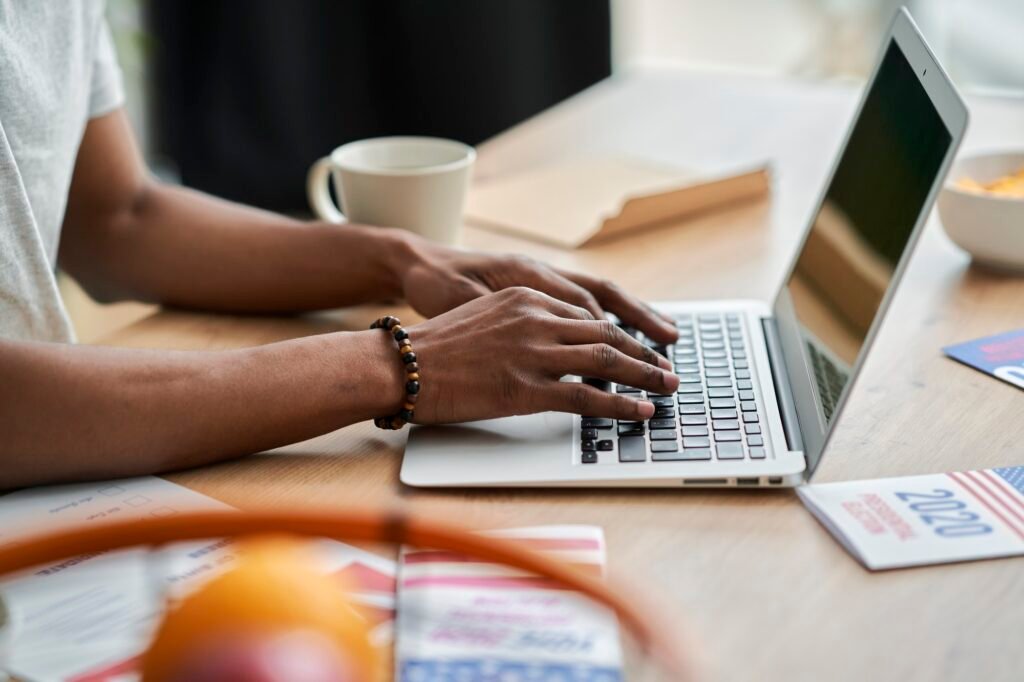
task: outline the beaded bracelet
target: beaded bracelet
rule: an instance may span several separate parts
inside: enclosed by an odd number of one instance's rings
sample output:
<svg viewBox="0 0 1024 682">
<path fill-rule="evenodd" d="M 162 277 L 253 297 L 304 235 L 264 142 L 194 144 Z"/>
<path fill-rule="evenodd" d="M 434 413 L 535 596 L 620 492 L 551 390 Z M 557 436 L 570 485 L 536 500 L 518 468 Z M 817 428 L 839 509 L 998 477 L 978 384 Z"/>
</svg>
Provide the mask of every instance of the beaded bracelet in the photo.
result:
<svg viewBox="0 0 1024 682">
<path fill-rule="evenodd" d="M 405 386 L 406 396 L 402 409 L 395 415 L 375 418 L 374 423 L 378 428 L 389 430 L 401 429 L 404 425 L 412 421 L 417 400 L 420 389 L 420 377 L 416 354 L 413 350 L 408 332 L 403 329 L 398 318 L 388 315 L 375 321 L 370 325 L 370 329 L 382 329 L 391 334 L 399 346 L 399 353 L 407 374 Z"/>
</svg>

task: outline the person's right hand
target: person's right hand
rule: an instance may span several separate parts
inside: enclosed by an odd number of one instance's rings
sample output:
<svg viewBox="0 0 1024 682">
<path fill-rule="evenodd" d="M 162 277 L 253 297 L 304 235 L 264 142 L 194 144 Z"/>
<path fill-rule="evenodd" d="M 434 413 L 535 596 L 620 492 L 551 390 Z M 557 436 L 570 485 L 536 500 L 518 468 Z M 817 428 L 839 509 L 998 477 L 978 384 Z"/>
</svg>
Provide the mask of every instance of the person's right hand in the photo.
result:
<svg viewBox="0 0 1024 682">
<path fill-rule="evenodd" d="M 574 375 L 603 379 L 644 389 L 656 394 L 673 394 L 680 383 L 668 360 L 606 320 L 596 320 L 589 311 L 528 288 L 514 287 L 481 297 L 408 329 L 422 377 L 414 423 L 452 423 L 548 411 L 557 411 L 628 420 L 644 420 L 653 416 L 654 404 L 627 394 L 610 393 L 580 382 L 559 382 L 560 377 Z"/>
</svg>

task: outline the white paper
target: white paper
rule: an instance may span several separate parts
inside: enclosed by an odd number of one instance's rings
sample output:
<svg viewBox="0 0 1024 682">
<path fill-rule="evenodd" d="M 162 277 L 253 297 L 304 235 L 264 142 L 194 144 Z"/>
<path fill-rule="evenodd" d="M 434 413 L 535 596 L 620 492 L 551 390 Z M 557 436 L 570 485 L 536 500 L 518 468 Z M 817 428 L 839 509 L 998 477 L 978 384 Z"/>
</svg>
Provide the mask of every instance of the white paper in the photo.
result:
<svg viewBox="0 0 1024 682">
<path fill-rule="evenodd" d="M 580 595 L 554 587 L 545 580 L 508 567 L 478 562 L 468 557 L 438 551 L 404 549 L 400 562 L 396 648 L 396 680 L 412 682 L 439 679 L 465 680 L 487 679 L 514 681 L 540 679 L 611 681 L 621 680 L 621 653 L 617 621 L 613 614 Z M 600 575 L 606 559 L 602 529 L 584 526 L 559 526 L 497 531 L 494 535 L 529 541 L 534 547 Z"/>
<path fill-rule="evenodd" d="M 803 485 L 797 491 L 805 505 L 851 554 L 872 570 L 990 558 L 1024 555 L 1024 467 L 1003 468 L 884 479 Z"/>
<path fill-rule="evenodd" d="M 13 658 L 7 665 L 10 672 L 26 682 L 128 682 L 137 680 L 136 665 L 163 613 L 166 597 L 179 597 L 230 565 L 235 557 L 232 541 L 216 538 L 211 541 L 179 543 L 157 551 L 137 549 L 91 557 L 79 557 L 24 573 L 0 583 L 0 589 L 14 614 Z M 184 512 L 232 509 L 220 502 L 155 476 L 108 482 L 32 489 L 0 497 L 0 544 L 14 543 L 32 533 L 105 520 L 168 516 Z M 380 645 L 390 642 L 394 607 L 394 562 L 341 543 L 323 540 L 316 543 L 326 571 L 344 575 L 360 592 L 352 598 L 364 605 L 375 626 L 372 635 Z"/>
</svg>

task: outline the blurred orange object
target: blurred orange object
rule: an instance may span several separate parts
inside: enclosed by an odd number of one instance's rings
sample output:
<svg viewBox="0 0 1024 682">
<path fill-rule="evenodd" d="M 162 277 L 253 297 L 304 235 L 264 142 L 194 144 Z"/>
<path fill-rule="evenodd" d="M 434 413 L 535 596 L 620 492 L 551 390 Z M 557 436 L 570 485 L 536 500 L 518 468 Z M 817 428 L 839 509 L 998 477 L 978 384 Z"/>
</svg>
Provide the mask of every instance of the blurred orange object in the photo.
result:
<svg viewBox="0 0 1024 682">
<path fill-rule="evenodd" d="M 347 591 L 338 578 L 315 570 L 315 558 L 299 541 L 283 537 L 252 539 L 239 546 L 239 560 L 233 568 L 205 584 L 168 611 L 142 664 L 143 682 L 205 682 L 209 680 L 245 680 L 255 682 L 281 682 L 298 679 L 326 682 L 368 682 L 378 679 L 380 668 L 376 652 L 368 637 L 368 623 L 347 599 Z"/>
</svg>

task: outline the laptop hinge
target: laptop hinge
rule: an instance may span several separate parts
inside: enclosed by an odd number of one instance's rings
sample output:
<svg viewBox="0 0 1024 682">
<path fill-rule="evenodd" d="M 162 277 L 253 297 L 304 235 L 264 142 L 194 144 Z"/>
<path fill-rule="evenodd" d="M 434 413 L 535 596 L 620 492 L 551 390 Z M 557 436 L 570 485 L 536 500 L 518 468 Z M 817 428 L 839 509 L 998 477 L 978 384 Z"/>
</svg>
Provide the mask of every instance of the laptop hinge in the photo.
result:
<svg viewBox="0 0 1024 682">
<path fill-rule="evenodd" d="M 776 322 L 775 318 L 762 318 L 762 324 L 775 391 L 780 409 L 780 413 L 788 446 L 791 451 L 803 451 L 803 447 L 795 405 L 787 373 Z"/>
</svg>

